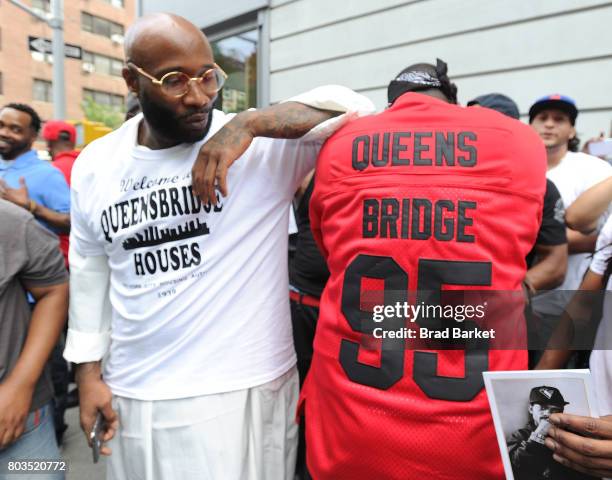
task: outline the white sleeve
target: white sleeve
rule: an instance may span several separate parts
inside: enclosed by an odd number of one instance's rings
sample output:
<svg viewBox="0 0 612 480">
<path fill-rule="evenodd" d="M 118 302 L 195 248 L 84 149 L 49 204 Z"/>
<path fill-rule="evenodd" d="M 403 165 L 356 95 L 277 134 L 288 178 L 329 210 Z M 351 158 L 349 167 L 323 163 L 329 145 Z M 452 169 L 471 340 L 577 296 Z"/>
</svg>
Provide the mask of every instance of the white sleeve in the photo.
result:
<svg viewBox="0 0 612 480">
<path fill-rule="evenodd" d="M 70 275 L 70 295 L 68 333 L 63 357 L 75 364 L 101 360 L 107 351 L 110 343 L 111 311 L 109 292 L 110 270 L 106 253 L 103 245 L 95 236 L 91 223 L 93 216 L 89 214 L 85 205 L 91 199 L 85 187 L 89 181 L 87 163 L 90 159 L 86 156 L 87 148 L 77 160 L 72 176 L 71 205 L 71 226 L 69 255 Z M 78 192 L 83 189 L 82 195 Z"/>
<path fill-rule="evenodd" d="M 603 275 L 606 270 L 608 261 L 612 255 L 612 217 L 609 217 L 599 235 L 597 241 L 594 255 L 590 265 L 590 270 L 599 275 Z"/>
<path fill-rule="evenodd" d="M 106 353 L 110 343 L 110 337 L 112 313 L 109 296 L 109 288 L 110 272 L 107 256 L 83 257 L 71 246 L 69 252 L 70 274 L 70 298 L 68 332 L 64 354 L 65 359 L 74 363 L 83 363 L 101 360 Z"/>
</svg>

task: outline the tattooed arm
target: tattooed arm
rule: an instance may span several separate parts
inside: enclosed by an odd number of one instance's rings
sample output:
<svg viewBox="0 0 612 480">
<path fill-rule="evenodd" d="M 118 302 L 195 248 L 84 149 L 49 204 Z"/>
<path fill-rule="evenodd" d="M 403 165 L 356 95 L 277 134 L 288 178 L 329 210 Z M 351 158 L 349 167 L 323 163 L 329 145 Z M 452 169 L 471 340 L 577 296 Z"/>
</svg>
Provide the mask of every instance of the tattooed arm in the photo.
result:
<svg viewBox="0 0 612 480">
<path fill-rule="evenodd" d="M 237 115 L 202 146 L 192 170 L 193 191 L 205 202 L 216 203 L 215 180 L 217 183 L 222 195 L 226 196 L 228 192 L 226 180 L 227 171 L 234 161 L 244 153 L 255 137 L 265 137 L 289 139 L 300 138 L 317 125 L 343 112 L 317 109 L 298 102 L 289 101 L 259 110 L 245 111 Z"/>
</svg>

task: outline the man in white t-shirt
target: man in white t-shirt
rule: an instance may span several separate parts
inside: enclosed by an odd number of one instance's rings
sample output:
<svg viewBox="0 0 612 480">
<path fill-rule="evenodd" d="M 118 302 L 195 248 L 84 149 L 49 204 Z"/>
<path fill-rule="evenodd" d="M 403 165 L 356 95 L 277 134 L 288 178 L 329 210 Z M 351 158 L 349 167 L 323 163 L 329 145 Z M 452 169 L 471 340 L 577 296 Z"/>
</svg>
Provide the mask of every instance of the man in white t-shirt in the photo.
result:
<svg viewBox="0 0 612 480">
<path fill-rule="evenodd" d="M 104 454 L 111 454 L 107 473 L 111 479 L 284 479 L 293 478 L 297 440 L 294 418 L 298 387 L 288 301 L 287 246 L 288 206 L 304 175 L 312 169 L 323 141 L 351 115 L 374 108 L 369 100 L 343 87 L 323 87 L 273 107 L 229 116 L 212 107 L 225 75 L 214 62 L 212 51 L 203 33 L 185 19 L 164 13 L 140 18 L 128 31 L 125 42 L 127 66 L 122 73 L 130 90 L 137 96 L 143 112 L 83 150 L 72 173 L 71 292 L 70 321 L 65 358 L 79 364 L 77 370 L 83 431 L 89 433 L 98 410 L 106 419 Z M 225 166 L 238 158 L 220 184 L 234 193 L 225 198 L 213 191 L 213 202 L 203 202 L 195 193 L 191 169 L 197 156 L 215 166 L 221 158 Z M 240 132 L 239 141 L 227 142 L 227 131 Z M 101 372 L 100 359 L 107 358 Z M 208 199 L 211 192 L 198 192 Z"/>
<path fill-rule="evenodd" d="M 547 178 L 553 182 L 559 191 L 564 204 L 567 209 L 580 194 L 612 174 L 612 168 L 608 163 L 590 155 L 576 152 L 578 145 L 575 124 L 578 113 L 575 103 L 572 99 L 563 95 L 555 94 L 538 99 L 531 107 L 529 111 L 530 124 L 541 137 L 546 147 L 548 167 Z M 568 228 L 567 233 L 569 253 L 567 272 L 563 284 L 553 291 L 544 293 L 535 297 L 532 302 L 533 310 L 542 317 L 541 328 L 541 339 L 548 339 L 566 305 L 581 282 L 589 263 L 589 256 L 593 252 L 597 236 L 596 232 L 587 235 Z"/>
</svg>

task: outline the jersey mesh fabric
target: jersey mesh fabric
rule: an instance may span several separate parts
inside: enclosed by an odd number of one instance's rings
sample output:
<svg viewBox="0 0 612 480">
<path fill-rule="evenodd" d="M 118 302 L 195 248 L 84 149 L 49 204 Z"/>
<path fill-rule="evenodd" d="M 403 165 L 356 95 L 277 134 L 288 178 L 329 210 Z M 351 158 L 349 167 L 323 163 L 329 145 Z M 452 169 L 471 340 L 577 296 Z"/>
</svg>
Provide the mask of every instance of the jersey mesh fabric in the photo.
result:
<svg viewBox="0 0 612 480">
<path fill-rule="evenodd" d="M 430 397 L 415 380 L 415 362 L 423 362 L 422 352 L 407 348 L 403 353 L 403 376 L 386 389 L 351 381 L 339 359 L 345 340 L 359 345 L 357 362 L 381 368 L 374 373 L 387 375 L 375 340 L 364 345 L 363 334 L 352 329 L 342 304 L 348 268 L 362 255 L 390 258 L 407 274 L 408 291 L 415 292 L 428 260 L 490 263 L 490 282 L 479 286 L 442 285 L 442 289 L 479 289 L 519 291 L 525 274 L 525 257 L 534 242 L 541 216 L 545 179 L 545 153 L 541 141 L 527 126 L 487 109 L 463 109 L 420 94 L 405 94 L 386 112 L 351 123 L 336 133 L 323 148 L 317 164 L 317 181 L 311 204 L 311 219 L 314 235 L 328 261 L 331 276 L 322 296 L 312 364 L 302 395 L 307 421 L 308 465 L 314 478 L 319 480 L 400 479 L 503 479 L 503 468 L 485 390 L 479 387 L 471 398 L 458 401 Z M 401 223 L 378 226 L 376 238 L 364 238 L 364 200 L 397 199 L 401 207 L 403 199 L 450 200 L 455 206 L 459 200 L 476 203 L 470 213 L 473 223 L 465 229 L 474 242 L 445 241 L 402 238 Z M 410 157 L 414 132 L 433 132 L 423 143 L 434 142 L 435 132 L 454 132 L 456 137 L 461 130 L 475 133 L 476 164 L 468 167 L 425 165 L 392 165 L 391 154 L 385 166 L 369 165 L 360 171 L 351 166 L 355 138 L 395 132 L 411 132 L 401 157 Z M 465 374 L 465 352 L 460 350 L 437 351 L 437 371 L 426 382 L 448 384 L 448 393 L 463 388 L 461 379 Z M 484 358 L 488 359 L 488 370 L 527 369 L 526 350 L 488 350 Z M 360 284 L 360 310 L 375 301 L 385 282 L 378 278 L 372 280 L 365 274 Z M 506 313 L 508 331 L 525 332 L 521 304 Z M 429 156 L 435 156 L 434 143 L 429 143 Z"/>
</svg>

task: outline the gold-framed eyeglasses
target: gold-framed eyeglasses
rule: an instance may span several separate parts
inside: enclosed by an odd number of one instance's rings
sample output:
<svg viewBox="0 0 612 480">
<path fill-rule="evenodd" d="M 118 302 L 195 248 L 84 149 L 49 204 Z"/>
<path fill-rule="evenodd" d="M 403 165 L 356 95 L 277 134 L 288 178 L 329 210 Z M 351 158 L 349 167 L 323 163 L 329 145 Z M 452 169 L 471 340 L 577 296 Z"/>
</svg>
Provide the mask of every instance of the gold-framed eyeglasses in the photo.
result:
<svg viewBox="0 0 612 480">
<path fill-rule="evenodd" d="M 212 68 L 208 69 L 199 76 L 195 77 L 190 77 L 185 73 L 178 71 L 168 72 L 159 79 L 150 74 L 140 67 L 128 61 L 127 66 L 133 68 L 139 73 L 149 79 L 161 88 L 162 92 L 170 96 L 177 97 L 181 97 L 188 93 L 191 81 L 196 82 L 202 86 L 207 93 L 215 94 L 223 87 L 228 75 L 215 63 Z"/>
</svg>

